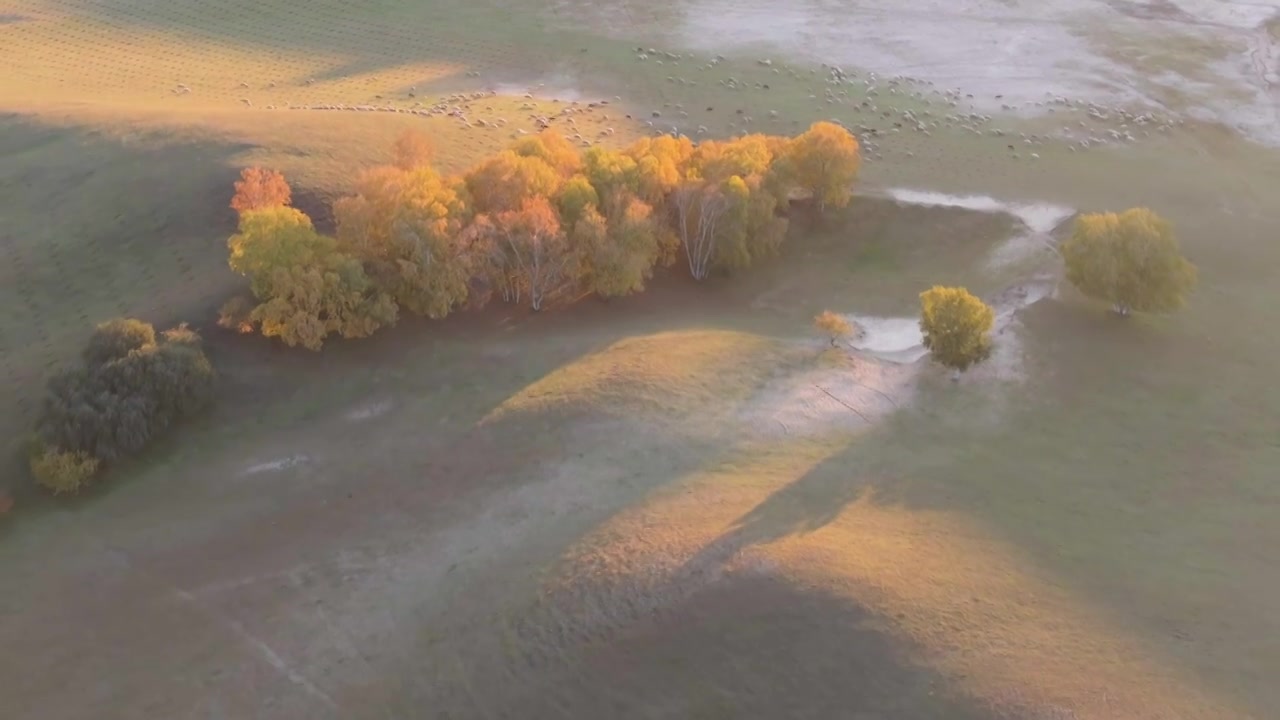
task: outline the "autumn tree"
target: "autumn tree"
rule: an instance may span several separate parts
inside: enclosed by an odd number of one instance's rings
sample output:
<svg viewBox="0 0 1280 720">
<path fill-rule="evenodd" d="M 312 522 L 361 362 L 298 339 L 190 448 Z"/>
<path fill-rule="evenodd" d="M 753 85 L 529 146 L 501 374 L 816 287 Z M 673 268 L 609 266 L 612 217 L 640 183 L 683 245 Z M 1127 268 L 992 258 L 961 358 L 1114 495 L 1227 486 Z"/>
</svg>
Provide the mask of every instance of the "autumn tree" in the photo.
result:
<svg viewBox="0 0 1280 720">
<path fill-rule="evenodd" d="M 1068 279 L 1087 296 L 1108 302 L 1118 314 L 1126 316 L 1133 312 L 1169 312 L 1180 308 L 1197 282 L 1197 268 L 1182 256 L 1170 224 L 1147 208 L 1134 208 L 1121 213 L 1084 214 L 1077 219 L 1072 236 L 1061 246 Z"/>
<path fill-rule="evenodd" d="M 555 131 L 548 129 L 535 135 L 525 136 L 517 140 L 510 148 L 517 156 L 538 158 L 552 168 L 562 177 L 569 177 L 579 172 L 583 164 L 583 160 L 577 148 L 565 138 Z"/>
<path fill-rule="evenodd" d="M 720 223 L 731 208 L 731 200 L 721 185 L 694 179 L 687 180 L 673 192 L 671 202 L 673 206 L 676 225 L 691 275 L 695 280 L 703 280 L 709 275 L 713 262 L 717 257 L 717 246 L 721 236 Z"/>
<path fill-rule="evenodd" d="M 859 146 L 855 137 L 842 126 L 829 122 L 817 122 L 789 143 L 785 152 L 785 172 L 790 181 L 800 188 L 810 193 L 820 208 L 845 206 L 851 197 L 853 184 L 860 166 Z"/>
<path fill-rule="evenodd" d="M 503 257 L 504 270 L 512 282 L 517 283 L 517 292 L 527 295 L 532 310 L 541 310 L 546 300 L 565 287 L 571 278 L 573 255 L 568 241 L 554 210 L 546 198 L 535 196 L 524 201 L 519 210 L 506 211 L 494 216 L 492 223 L 494 237 Z"/>
<path fill-rule="evenodd" d="M 366 337 L 384 325 L 394 324 L 398 312 L 394 299 L 375 285 L 366 273 L 359 258 L 340 249 L 335 239 L 317 233 L 308 217 L 296 209 L 280 207 L 248 212 L 242 216 L 238 233 L 229 239 L 230 265 L 233 270 L 249 278 L 251 291 L 259 303 L 247 318 L 267 337 L 279 337 L 289 346 L 300 345 L 318 351 L 327 336 L 335 334 L 347 338 Z"/>
<path fill-rule="evenodd" d="M 925 347 L 929 350 L 934 361 L 955 371 L 956 375 L 988 357 L 992 348 L 991 333 L 995 316 L 992 308 L 964 288 L 936 286 L 920 294 L 921 308 L 920 326 Z"/>
<path fill-rule="evenodd" d="M 837 347 L 840 340 L 847 338 L 854 334 L 853 326 L 845 317 L 828 310 L 816 315 L 813 322 L 815 329 L 828 338 L 832 347 Z"/>
<path fill-rule="evenodd" d="M 407 171 L 391 166 L 366 172 L 357 182 L 355 195 L 338 201 L 334 207 L 338 237 L 343 249 L 359 258 L 378 285 L 405 310 L 432 318 L 441 318 L 468 299 L 470 280 L 476 270 L 475 263 L 461 239 L 461 232 L 468 220 L 469 211 L 455 186 L 426 166 Z"/>
<path fill-rule="evenodd" d="M 666 245 L 669 235 L 664 233 L 650 206 L 638 198 L 622 191 L 611 196 L 602 213 L 591 206 L 575 224 L 570 239 L 579 262 L 578 271 L 585 289 L 605 298 L 625 295 L 641 291 L 656 265 L 671 254 L 672 249 Z"/>
<path fill-rule="evenodd" d="M 688 163 L 694 152 L 694 146 L 686 136 L 677 138 L 667 135 L 642 138 L 626 149 L 625 154 L 635 161 L 635 191 L 638 197 L 659 211 L 670 194 L 680 186 L 685 176 L 683 169 Z"/>
<path fill-rule="evenodd" d="M 411 171 L 430 167 L 435 154 L 433 145 L 429 138 L 421 131 L 410 128 L 401 133 L 393 143 L 391 151 L 392 165 L 404 171 Z"/>
<path fill-rule="evenodd" d="M 536 197 L 547 198 L 554 197 L 564 180 L 555 168 L 540 157 L 533 155 L 521 155 L 509 149 L 483 161 L 465 175 L 465 182 L 477 213 L 497 214 L 503 212 L 520 210 L 525 200 Z"/>
<path fill-rule="evenodd" d="M 288 206 L 291 201 L 291 190 L 283 175 L 277 171 L 258 167 L 250 167 L 242 170 L 240 179 L 234 183 L 235 192 L 230 204 L 231 208 L 242 214 L 251 211 L 268 208 Z"/>
</svg>

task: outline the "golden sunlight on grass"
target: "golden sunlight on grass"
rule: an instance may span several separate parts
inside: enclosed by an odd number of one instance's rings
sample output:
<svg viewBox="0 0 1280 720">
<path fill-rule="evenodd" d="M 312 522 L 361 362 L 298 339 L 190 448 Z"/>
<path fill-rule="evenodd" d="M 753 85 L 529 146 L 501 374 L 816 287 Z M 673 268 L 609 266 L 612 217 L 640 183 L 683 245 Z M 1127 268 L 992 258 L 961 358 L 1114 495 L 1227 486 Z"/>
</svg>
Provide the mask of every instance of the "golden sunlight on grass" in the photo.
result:
<svg viewBox="0 0 1280 720">
<path fill-rule="evenodd" d="M 779 341 L 744 333 L 714 330 L 669 332 L 625 339 L 556 370 L 512 395 L 484 419 L 495 420 L 510 414 L 558 408 L 590 408 L 609 413 L 651 412 L 675 416 L 711 407 L 730 408 L 763 384 L 775 372 L 802 355 Z"/>
<path fill-rule="evenodd" d="M 961 514 L 882 503 L 874 489 L 858 477 L 856 449 L 813 444 L 753 449 L 722 466 L 669 485 L 645 502 L 612 518 L 576 546 L 550 584 L 551 590 L 587 586 L 598 596 L 627 607 L 672 608 L 710 583 L 763 572 L 804 588 L 822 589 L 874 614 L 891 635 L 901 640 L 914 661 L 933 667 L 950 679 L 955 689 L 1009 713 L 1072 711 L 1080 718 L 1219 718 L 1245 715 L 1201 691 L 1193 680 L 1167 665 L 1123 627 L 1033 565 L 1022 553 Z M 614 628 L 626 624 L 626 614 L 597 613 Z"/>
</svg>

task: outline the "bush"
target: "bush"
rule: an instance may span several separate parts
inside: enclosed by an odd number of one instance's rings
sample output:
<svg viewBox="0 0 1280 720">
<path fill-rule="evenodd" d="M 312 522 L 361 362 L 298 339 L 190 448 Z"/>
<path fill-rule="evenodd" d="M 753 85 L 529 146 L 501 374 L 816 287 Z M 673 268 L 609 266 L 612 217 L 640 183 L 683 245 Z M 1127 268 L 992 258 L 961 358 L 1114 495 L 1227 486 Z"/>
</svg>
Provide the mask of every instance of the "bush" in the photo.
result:
<svg viewBox="0 0 1280 720">
<path fill-rule="evenodd" d="M 96 327 L 82 355 L 85 364 L 90 367 L 100 366 L 110 361 L 127 356 L 131 351 L 155 344 L 156 340 L 155 330 L 150 324 L 134 319 L 117 318 L 100 324 Z"/>
<path fill-rule="evenodd" d="M 79 461 L 77 467 L 87 467 L 85 457 L 94 461 L 93 467 L 139 453 L 152 440 L 180 420 L 206 407 L 212 401 L 215 373 L 201 348 L 199 336 L 184 325 L 161 334 L 161 340 L 134 348 L 122 356 L 59 374 L 49 381 L 45 404 L 36 428 L 36 443 L 31 453 L 33 470 L 44 486 L 64 488 L 68 484 L 56 479 L 74 473 L 70 459 L 53 456 L 60 453 Z M 106 354 L 85 352 L 86 357 L 101 358 Z M 143 322 L 129 321 L 144 326 L 154 336 L 154 330 Z"/>
<path fill-rule="evenodd" d="M 70 452 L 53 449 L 45 449 L 30 458 L 30 468 L 38 484 L 56 494 L 73 494 L 90 484 L 100 465 L 100 461 L 84 452 Z"/>
<path fill-rule="evenodd" d="M 821 333 L 829 338 L 832 347 L 836 347 L 841 339 L 846 338 L 854 334 L 854 329 L 852 324 L 842 316 L 828 310 L 814 317 L 814 327 Z"/>
</svg>

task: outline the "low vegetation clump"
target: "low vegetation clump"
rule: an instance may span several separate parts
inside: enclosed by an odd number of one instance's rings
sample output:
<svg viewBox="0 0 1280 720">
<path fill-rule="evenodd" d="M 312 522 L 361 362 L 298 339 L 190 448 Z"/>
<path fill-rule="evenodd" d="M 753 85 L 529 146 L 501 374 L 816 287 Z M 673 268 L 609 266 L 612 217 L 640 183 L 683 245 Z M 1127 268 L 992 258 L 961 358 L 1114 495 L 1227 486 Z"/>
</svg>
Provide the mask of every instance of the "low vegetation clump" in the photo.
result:
<svg viewBox="0 0 1280 720">
<path fill-rule="evenodd" d="M 814 328 L 827 337 L 832 347 L 837 347 L 840 341 L 848 338 L 854 334 L 854 326 L 844 317 L 831 311 L 827 310 L 814 317 Z"/>
<path fill-rule="evenodd" d="M 157 335 L 151 325 L 137 320 L 119 319 L 99 325 L 85 348 L 82 366 L 51 378 L 30 453 L 30 469 L 40 485 L 56 493 L 76 492 L 91 482 L 100 470 L 114 461 L 134 456 L 171 427 L 209 405 L 213 395 L 214 371 L 201 347 L 199 335 L 184 326 Z"/>
<path fill-rule="evenodd" d="M 580 149 L 551 131 L 524 138 L 457 177 L 443 177 L 432 168 L 430 142 L 410 131 L 392 146 L 392 164 L 367 171 L 356 180 L 354 194 L 335 203 L 336 236 L 319 234 L 306 215 L 288 206 L 290 192 L 279 173 L 253 168 L 244 172 L 231 205 L 241 213 L 239 231 L 229 241 L 231 268 L 249 279 L 252 298 L 235 298 L 223 308 L 219 325 L 281 338 L 287 344 L 319 350 L 328 336 L 362 337 L 395 322 L 401 311 L 437 320 L 462 307 L 496 299 L 541 310 L 560 298 L 592 294 L 607 298 L 642 292 L 655 269 L 684 259 L 693 279 L 745 268 L 776 252 L 787 232 L 785 209 L 793 193 L 809 193 L 821 208 L 846 205 L 859 164 L 857 141 L 846 129 L 831 123 L 818 123 L 796 138 L 759 135 L 693 144 L 688 138 L 664 136 L 642 139 L 624 150 Z"/>
<path fill-rule="evenodd" d="M 1170 224 L 1147 208 L 1134 208 L 1121 213 L 1103 213 L 1084 215 L 1077 219 L 1072 236 L 1063 244 L 1062 252 L 1069 281 L 1087 296 L 1110 303 L 1116 313 L 1127 317 L 1132 311 L 1160 313 L 1178 310 L 1197 283 L 1196 267 L 1182 256 Z"/>
<path fill-rule="evenodd" d="M 991 331 L 994 324 L 995 310 L 964 288 L 936 286 L 920 294 L 921 308 L 920 326 L 924 344 L 934 361 L 959 373 L 988 358 L 992 349 Z"/>
</svg>

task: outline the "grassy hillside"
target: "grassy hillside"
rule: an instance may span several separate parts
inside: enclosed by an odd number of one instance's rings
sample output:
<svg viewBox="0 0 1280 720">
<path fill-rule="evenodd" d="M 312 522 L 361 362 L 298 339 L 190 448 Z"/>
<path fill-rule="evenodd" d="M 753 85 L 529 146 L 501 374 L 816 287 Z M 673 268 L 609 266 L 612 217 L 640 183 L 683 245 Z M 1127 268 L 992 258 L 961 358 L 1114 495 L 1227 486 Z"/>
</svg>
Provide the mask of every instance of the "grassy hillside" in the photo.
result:
<svg viewBox="0 0 1280 720">
<path fill-rule="evenodd" d="M 119 313 L 201 326 L 225 378 L 219 409 L 86 497 L 58 504 L 25 495 L 0 531 L 7 592 L 0 604 L 0 668 L 18 717 L 232 715 L 271 710 L 276 717 L 523 716 L 845 717 L 858 712 L 915 717 L 1263 718 L 1277 705 L 1276 524 L 1279 396 L 1269 368 L 1280 342 L 1268 329 L 1273 307 L 1280 155 L 1194 121 L 1127 145 L 1073 152 L 1063 143 L 1023 144 L 1020 136 L 1084 121 L 1095 134 L 1121 126 L 1064 109 L 1051 120 L 997 117 L 976 134 L 930 93 L 869 96 L 861 83 L 828 97 L 827 69 L 748 57 L 672 59 L 653 31 L 680 14 L 675 4 L 619 5 L 645 33 L 615 41 L 577 28 L 575 4 L 88 1 L 0 0 L 0 302 L 0 437 L 14 441 L 27 427 L 44 377 L 73 356 L 91 324 Z M 279 167 L 294 183 L 300 206 L 318 217 L 406 126 L 434 136 L 443 168 L 456 170 L 579 100 L 609 99 L 573 124 L 591 142 L 618 143 L 674 125 L 704 136 L 793 129 L 825 116 L 878 129 L 861 178 L 865 196 L 824 221 L 798 221 L 776 262 L 701 286 L 664 274 L 645 295 L 536 315 L 501 307 L 436 323 L 409 322 L 360 343 L 334 343 L 318 357 L 212 329 L 213 308 L 240 285 L 225 263 L 231 179 L 249 163 Z M 1028 269 L 992 266 L 991 252 L 1018 227 L 1010 215 L 893 204 L 872 191 L 903 186 L 1094 210 L 1148 205 L 1172 220 L 1203 284 L 1184 314 L 1119 321 L 1068 290 L 1029 309 L 1001 340 L 1018 372 L 981 374 L 954 385 L 927 371 L 903 381 L 863 357 L 819 354 L 808 321 L 819 310 L 907 318 L 929 284 L 963 283 L 990 297 Z M 471 121 L 413 113 L 462 91 L 498 93 L 471 101 Z M 895 126 L 906 110 L 938 118 L 929 134 Z M 856 387 L 881 381 L 895 390 L 896 412 Z M 405 112 L 285 108 L 291 105 L 387 105 Z M 825 433 L 798 433 L 795 418 L 827 422 Z M 4 483 L 26 482 L 8 463 Z"/>
</svg>

